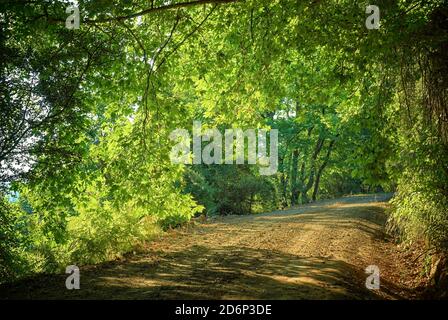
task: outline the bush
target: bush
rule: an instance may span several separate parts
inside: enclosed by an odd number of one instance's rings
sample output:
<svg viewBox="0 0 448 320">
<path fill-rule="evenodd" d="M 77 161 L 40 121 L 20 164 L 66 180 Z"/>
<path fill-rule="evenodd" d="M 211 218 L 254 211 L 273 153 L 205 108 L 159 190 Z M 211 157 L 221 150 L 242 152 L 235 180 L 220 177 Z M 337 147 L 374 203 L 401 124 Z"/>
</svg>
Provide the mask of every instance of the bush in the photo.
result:
<svg viewBox="0 0 448 320">
<path fill-rule="evenodd" d="M 249 166 L 208 166 L 202 165 L 194 169 L 190 169 L 186 176 L 186 185 L 184 190 L 192 194 L 194 199 L 205 207 L 207 214 L 219 214 L 223 215 L 232 214 L 247 214 L 270 210 L 276 207 L 277 198 L 275 189 L 269 178 L 259 176 L 251 171 Z"/>
<path fill-rule="evenodd" d="M 27 228 L 29 215 L 23 211 L 19 203 L 12 203 L 5 194 L 0 193 L 0 283 L 11 281 L 23 275 L 32 273 L 34 269 L 33 264 L 28 258 L 25 250 L 31 246 Z"/>
</svg>

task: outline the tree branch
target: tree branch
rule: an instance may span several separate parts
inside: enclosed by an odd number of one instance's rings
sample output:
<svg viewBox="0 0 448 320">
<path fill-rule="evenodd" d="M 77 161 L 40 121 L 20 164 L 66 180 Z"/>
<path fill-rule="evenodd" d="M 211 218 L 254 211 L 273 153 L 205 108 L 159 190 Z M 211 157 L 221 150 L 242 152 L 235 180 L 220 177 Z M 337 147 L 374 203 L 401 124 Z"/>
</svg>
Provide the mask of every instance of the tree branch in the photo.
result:
<svg viewBox="0 0 448 320">
<path fill-rule="evenodd" d="M 240 0 L 197 0 L 195 1 L 190 1 L 174 3 L 161 6 L 157 7 L 152 6 L 139 12 L 126 15 L 113 17 L 94 19 L 85 19 L 80 23 L 89 24 L 104 23 L 114 21 L 122 21 L 134 18 L 148 14 L 152 13 L 166 10 L 170 10 L 195 6 L 209 4 L 213 4 L 217 5 L 221 4 L 232 3 L 242 1 Z M 51 22 L 65 22 L 65 19 L 53 18 L 49 17 L 48 20 Z"/>
</svg>

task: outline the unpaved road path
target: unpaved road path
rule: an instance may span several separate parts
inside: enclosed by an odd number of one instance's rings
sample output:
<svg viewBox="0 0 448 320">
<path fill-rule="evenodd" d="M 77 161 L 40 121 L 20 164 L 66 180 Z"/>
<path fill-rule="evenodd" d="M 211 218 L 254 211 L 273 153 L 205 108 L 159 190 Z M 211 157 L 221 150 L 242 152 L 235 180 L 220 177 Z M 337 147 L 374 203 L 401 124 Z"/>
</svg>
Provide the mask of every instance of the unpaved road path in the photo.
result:
<svg viewBox="0 0 448 320">
<path fill-rule="evenodd" d="M 414 297 L 408 285 L 416 275 L 414 270 L 407 265 L 397 246 L 387 240 L 383 231 L 385 219 L 386 195 L 349 197 L 307 205 L 300 208 L 257 215 L 221 217 L 170 232 L 149 244 L 144 252 L 102 265 L 81 268 L 81 290 L 69 290 L 65 288 L 65 275 L 39 277 L 3 289 L 0 298 L 10 298 L 143 299 L 397 299 Z M 370 265 L 376 265 L 380 268 L 381 284 L 380 290 L 368 290 L 365 286 L 366 276 L 364 269 Z"/>
</svg>

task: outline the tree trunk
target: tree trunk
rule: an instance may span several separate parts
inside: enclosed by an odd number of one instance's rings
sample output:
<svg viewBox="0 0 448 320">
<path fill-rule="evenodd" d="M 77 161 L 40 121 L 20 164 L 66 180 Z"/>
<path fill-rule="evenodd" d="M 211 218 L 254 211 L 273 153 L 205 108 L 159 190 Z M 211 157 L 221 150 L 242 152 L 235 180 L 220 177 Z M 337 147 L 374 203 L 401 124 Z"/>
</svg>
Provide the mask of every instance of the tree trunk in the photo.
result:
<svg viewBox="0 0 448 320">
<path fill-rule="evenodd" d="M 289 196 L 287 192 L 288 180 L 288 175 L 285 169 L 284 158 L 280 157 L 279 158 L 279 169 L 280 173 L 279 178 L 279 183 L 281 188 L 280 195 L 281 193 L 280 200 L 280 206 L 284 208 L 288 206 L 288 198 Z"/>
<path fill-rule="evenodd" d="M 332 140 L 329 145 L 326 156 L 324 160 L 324 161 L 319 168 L 317 173 L 312 196 L 312 200 L 313 202 L 316 201 L 319 187 L 320 179 L 323 172 L 323 171 L 327 165 L 333 148 L 335 141 L 336 140 Z"/>
<path fill-rule="evenodd" d="M 299 192 L 297 178 L 298 172 L 298 158 L 299 154 L 298 149 L 294 149 L 292 155 L 291 179 L 291 205 L 293 206 L 297 204 L 298 200 Z"/>
<path fill-rule="evenodd" d="M 308 203 L 309 201 L 307 193 L 310 190 L 314 183 L 315 175 L 316 171 L 315 164 L 317 158 L 322 148 L 325 141 L 325 139 L 319 137 L 315 146 L 314 151 L 310 160 L 310 172 L 308 177 L 308 181 L 305 186 L 303 180 L 302 184 L 301 193 L 301 202 L 304 203 Z"/>
</svg>

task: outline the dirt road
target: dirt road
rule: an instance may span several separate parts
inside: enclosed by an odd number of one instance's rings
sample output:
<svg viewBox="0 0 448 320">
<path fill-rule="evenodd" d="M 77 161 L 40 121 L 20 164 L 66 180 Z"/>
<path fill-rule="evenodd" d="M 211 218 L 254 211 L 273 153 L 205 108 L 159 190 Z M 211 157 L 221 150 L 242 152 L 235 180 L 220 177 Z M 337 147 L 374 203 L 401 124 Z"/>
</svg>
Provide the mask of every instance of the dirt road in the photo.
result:
<svg viewBox="0 0 448 320">
<path fill-rule="evenodd" d="M 81 268 L 81 289 L 68 291 L 65 287 L 65 275 L 40 277 L 9 288 L 2 294 L 10 298 L 25 298 L 176 299 L 396 299 L 413 297 L 410 288 L 416 275 L 415 269 L 406 264 L 402 254 L 394 243 L 388 241 L 383 232 L 385 203 L 383 196 L 356 196 L 311 204 L 300 208 L 257 215 L 220 217 L 179 230 L 172 231 L 148 245 L 144 252 L 108 264 Z M 364 269 L 370 265 L 376 265 L 380 268 L 381 290 L 368 290 L 365 286 L 366 275 Z"/>
</svg>

